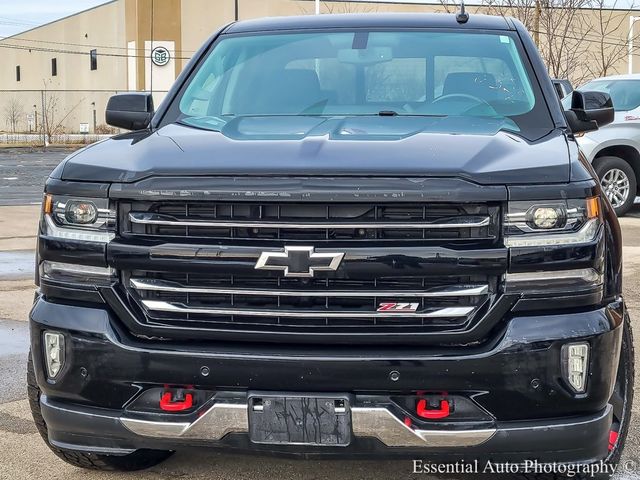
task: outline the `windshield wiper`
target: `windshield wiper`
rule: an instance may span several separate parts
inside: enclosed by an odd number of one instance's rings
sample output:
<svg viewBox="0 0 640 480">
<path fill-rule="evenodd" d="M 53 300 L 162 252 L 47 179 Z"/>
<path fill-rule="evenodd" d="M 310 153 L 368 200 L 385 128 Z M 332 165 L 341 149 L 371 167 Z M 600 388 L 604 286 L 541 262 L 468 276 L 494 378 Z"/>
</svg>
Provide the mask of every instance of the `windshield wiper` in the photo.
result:
<svg viewBox="0 0 640 480">
<path fill-rule="evenodd" d="M 394 116 L 398 116 L 398 112 L 391 110 L 384 110 L 378 112 L 378 116 L 386 116 L 384 117 L 390 116 L 388 117 Z"/>
</svg>

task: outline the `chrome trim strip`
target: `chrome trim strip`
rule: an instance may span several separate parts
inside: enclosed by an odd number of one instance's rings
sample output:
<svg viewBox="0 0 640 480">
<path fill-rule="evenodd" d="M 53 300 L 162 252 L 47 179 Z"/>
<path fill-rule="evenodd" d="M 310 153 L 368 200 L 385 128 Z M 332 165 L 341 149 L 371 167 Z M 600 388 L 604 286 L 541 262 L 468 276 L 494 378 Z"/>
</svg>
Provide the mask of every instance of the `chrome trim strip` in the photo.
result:
<svg viewBox="0 0 640 480">
<path fill-rule="evenodd" d="M 560 246 L 567 245 L 574 245 L 588 243 L 594 241 L 600 229 L 601 221 L 598 217 L 587 221 L 577 232 L 556 232 L 558 233 L 540 231 L 540 233 L 532 234 L 509 235 L 504 237 L 504 245 L 509 248 L 516 247 Z"/>
<path fill-rule="evenodd" d="M 461 447 L 478 445 L 487 441 L 496 433 L 496 429 L 462 430 L 415 430 L 405 424 L 386 408 L 374 407 L 351 407 L 353 432 L 356 437 L 375 437 L 389 447 Z M 220 440 L 230 432 L 248 432 L 248 408 L 246 404 L 217 403 L 212 406 L 192 423 L 176 422 L 159 422 L 121 417 L 120 422 L 130 431 L 140 436 L 162 438 L 182 438 L 204 440 Z"/>
<path fill-rule="evenodd" d="M 506 273 L 504 277 L 506 282 L 516 282 L 526 284 L 537 281 L 570 280 L 584 280 L 586 283 L 601 284 L 603 280 L 602 275 L 596 270 L 592 268 L 583 268 L 585 269 L 551 270 L 531 272 Z"/>
<path fill-rule="evenodd" d="M 115 238 L 115 233 L 105 231 L 68 227 L 57 226 L 51 216 L 48 214 L 44 216 L 45 224 L 45 235 L 62 239 L 76 240 L 101 243 L 108 243 Z"/>
<path fill-rule="evenodd" d="M 424 291 L 365 290 L 361 291 L 323 290 L 300 290 L 296 291 L 290 290 L 279 290 L 257 289 L 186 287 L 176 282 L 152 279 L 144 279 L 130 278 L 130 286 L 137 290 L 188 293 L 225 295 L 270 296 L 297 297 L 302 295 L 308 297 L 377 297 L 422 297 L 429 298 L 471 296 L 478 296 L 488 294 L 488 285 L 461 285 L 431 288 Z"/>
<path fill-rule="evenodd" d="M 460 221 L 460 217 L 452 217 L 450 222 L 432 223 L 419 223 L 387 222 L 383 223 L 361 222 L 354 223 L 328 222 L 307 222 L 299 223 L 264 221 L 219 221 L 179 220 L 172 216 L 145 212 L 129 212 L 129 219 L 133 224 L 193 227 L 250 228 L 275 228 L 308 229 L 328 228 L 333 229 L 382 229 L 386 228 L 413 229 L 437 229 L 460 228 L 476 228 L 488 226 L 490 222 L 490 217 L 474 216 L 465 217 L 470 221 Z"/>
<path fill-rule="evenodd" d="M 405 424 L 386 408 L 374 407 L 351 407 L 353 435 L 377 438 L 387 446 L 425 446 L 425 444 L 435 447 L 453 447 L 474 446 L 486 442 L 496 433 L 496 429 L 464 430 L 415 430 Z"/>
<path fill-rule="evenodd" d="M 196 439 L 219 440 L 229 433 L 234 432 L 248 432 L 248 416 L 246 404 L 223 403 L 214 403 L 205 413 L 192 423 L 172 422 L 158 422 L 121 417 L 120 422 L 133 433 L 143 436 L 152 437 L 185 438 Z"/>
<path fill-rule="evenodd" d="M 156 311 L 215 315 L 236 315 L 265 317 L 332 318 L 355 318 L 406 317 L 428 318 L 455 317 L 464 317 L 473 311 L 476 307 L 448 307 L 429 312 L 377 311 L 364 312 L 360 311 L 325 311 L 260 309 L 226 308 L 202 308 L 190 307 L 180 303 L 149 300 L 140 300 L 147 310 Z"/>
</svg>

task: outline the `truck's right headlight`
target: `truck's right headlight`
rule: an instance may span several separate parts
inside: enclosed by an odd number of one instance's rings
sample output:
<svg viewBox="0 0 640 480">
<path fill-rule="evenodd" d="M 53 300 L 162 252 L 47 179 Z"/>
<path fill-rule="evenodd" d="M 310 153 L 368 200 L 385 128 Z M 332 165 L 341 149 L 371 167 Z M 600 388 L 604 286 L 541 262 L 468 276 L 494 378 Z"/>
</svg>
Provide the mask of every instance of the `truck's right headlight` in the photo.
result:
<svg viewBox="0 0 640 480">
<path fill-rule="evenodd" d="M 48 236 L 61 239 L 103 243 L 107 243 L 115 237 L 115 223 L 116 213 L 109 205 L 109 200 L 105 198 L 81 198 L 46 194 L 43 203 L 43 233 Z"/>
<path fill-rule="evenodd" d="M 603 223 L 600 200 L 598 196 L 582 199 L 569 199 L 554 201 L 510 201 L 504 221 L 504 238 L 505 246 L 522 251 L 544 251 L 553 247 L 576 247 L 592 245 L 596 242 Z M 566 293 L 595 292 L 603 286 L 603 267 L 597 260 L 591 265 L 582 265 L 578 268 L 572 269 L 570 263 L 565 263 L 565 268 L 548 268 L 540 261 L 532 263 L 529 270 L 527 265 L 520 265 L 520 271 L 506 273 L 504 287 L 506 293 L 523 293 L 529 295 L 562 295 Z"/>
<path fill-rule="evenodd" d="M 43 203 L 42 234 L 49 240 L 55 240 L 59 243 L 73 243 L 72 249 L 74 253 L 73 259 L 68 255 L 61 261 L 45 259 L 39 265 L 41 279 L 62 284 L 70 284 L 88 286 L 109 286 L 115 279 L 115 270 L 105 265 L 86 265 L 82 257 L 83 251 L 92 252 L 103 247 L 115 237 L 116 209 L 111 208 L 108 198 L 86 198 L 46 194 Z"/>
</svg>

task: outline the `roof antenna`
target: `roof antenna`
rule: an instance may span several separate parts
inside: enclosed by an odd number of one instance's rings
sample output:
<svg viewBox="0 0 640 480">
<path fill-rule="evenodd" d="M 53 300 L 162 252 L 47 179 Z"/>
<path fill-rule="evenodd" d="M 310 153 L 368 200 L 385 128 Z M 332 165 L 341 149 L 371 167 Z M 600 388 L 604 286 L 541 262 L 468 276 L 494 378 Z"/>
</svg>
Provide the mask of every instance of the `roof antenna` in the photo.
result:
<svg viewBox="0 0 640 480">
<path fill-rule="evenodd" d="M 466 12 L 465 7 L 464 0 L 461 0 L 460 5 L 460 10 L 457 12 L 456 17 L 456 21 L 461 24 L 467 23 L 468 19 L 469 21 L 469 16 Z"/>
</svg>

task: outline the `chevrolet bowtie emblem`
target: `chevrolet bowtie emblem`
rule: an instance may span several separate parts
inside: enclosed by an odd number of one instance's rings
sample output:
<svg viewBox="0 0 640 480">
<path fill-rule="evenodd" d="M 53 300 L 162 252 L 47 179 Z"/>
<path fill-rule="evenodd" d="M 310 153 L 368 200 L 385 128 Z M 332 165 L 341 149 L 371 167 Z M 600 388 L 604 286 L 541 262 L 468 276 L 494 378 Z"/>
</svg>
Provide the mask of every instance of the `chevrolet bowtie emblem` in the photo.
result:
<svg viewBox="0 0 640 480">
<path fill-rule="evenodd" d="M 284 275 L 290 277 L 313 277 L 316 271 L 336 271 L 344 257 L 344 253 L 316 253 L 314 247 L 294 246 L 284 246 L 284 252 L 272 251 L 262 253 L 255 266 L 256 269 L 269 270 L 279 270 L 284 271 Z"/>
</svg>

